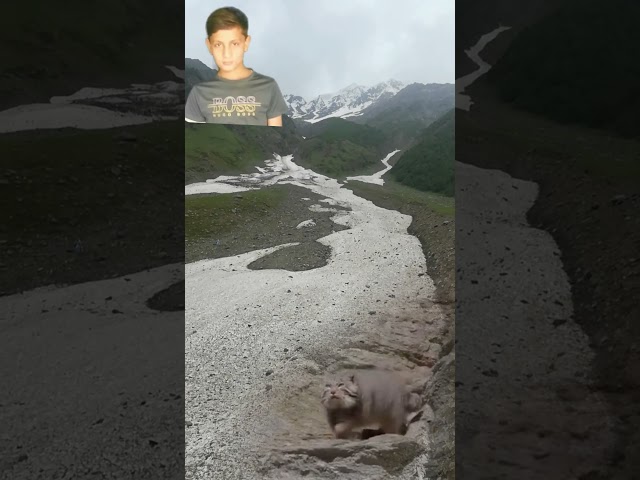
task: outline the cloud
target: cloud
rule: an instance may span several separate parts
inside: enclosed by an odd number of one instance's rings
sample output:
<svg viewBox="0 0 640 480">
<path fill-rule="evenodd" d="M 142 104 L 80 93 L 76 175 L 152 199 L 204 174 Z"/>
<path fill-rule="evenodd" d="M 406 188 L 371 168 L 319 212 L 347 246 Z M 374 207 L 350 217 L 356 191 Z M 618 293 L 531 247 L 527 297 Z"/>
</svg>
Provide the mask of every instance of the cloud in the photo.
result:
<svg viewBox="0 0 640 480">
<path fill-rule="evenodd" d="M 233 6 L 242 10 L 249 17 L 249 34 L 253 37 L 251 47 L 245 58 L 245 64 L 257 71 L 275 78 L 284 93 L 292 93 L 310 98 L 322 93 L 334 92 L 352 83 L 370 86 L 392 78 L 408 83 L 454 83 L 455 5 L 453 0 L 270 0 L 266 2 L 251 0 L 238 0 L 229 3 L 200 0 L 185 0 L 185 57 L 201 59 L 208 66 L 213 66 L 213 62 L 204 45 L 206 34 L 204 26 L 207 16 L 215 9 L 224 6 Z"/>
</svg>

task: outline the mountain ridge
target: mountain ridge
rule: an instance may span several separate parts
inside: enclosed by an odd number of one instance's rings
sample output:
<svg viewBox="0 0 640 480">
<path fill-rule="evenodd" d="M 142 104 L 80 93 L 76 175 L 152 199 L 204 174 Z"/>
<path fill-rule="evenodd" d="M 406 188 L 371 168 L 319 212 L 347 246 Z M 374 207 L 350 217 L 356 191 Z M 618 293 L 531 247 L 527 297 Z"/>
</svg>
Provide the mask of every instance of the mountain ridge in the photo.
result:
<svg viewBox="0 0 640 480">
<path fill-rule="evenodd" d="M 454 186 L 455 174 L 454 170 L 455 150 L 455 109 L 453 107 L 433 122 L 422 132 L 417 143 L 403 153 L 389 173 L 391 177 L 403 184 L 419 190 L 433 192 L 452 197 L 454 193 Z"/>
<path fill-rule="evenodd" d="M 288 114 L 292 119 L 303 120 L 312 123 L 333 117 L 347 118 L 361 115 L 362 111 L 384 98 L 390 98 L 404 88 L 404 84 L 397 80 L 391 79 L 385 82 L 381 82 L 369 87 L 353 83 L 335 92 L 321 94 L 308 101 L 300 95 L 290 94 L 283 95 L 289 108 Z"/>
<path fill-rule="evenodd" d="M 215 77 L 217 71 L 209 67 L 201 61 L 197 59 L 185 58 L 185 98 L 187 97 L 194 85 L 211 80 Z"/>
</svg>

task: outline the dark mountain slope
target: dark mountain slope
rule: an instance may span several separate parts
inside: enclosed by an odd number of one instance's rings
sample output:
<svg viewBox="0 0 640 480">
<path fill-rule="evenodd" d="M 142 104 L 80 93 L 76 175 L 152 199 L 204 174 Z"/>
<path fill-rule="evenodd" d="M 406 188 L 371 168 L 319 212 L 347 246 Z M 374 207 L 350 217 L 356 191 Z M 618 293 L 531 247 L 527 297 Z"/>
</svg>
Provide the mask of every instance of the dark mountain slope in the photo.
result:
<svg viewBox="0 0 640 480">
<path fill-rule="evenodd" d="M 627 136 L 637 137 L 640 132 L 634 117 L 640 106 L 640 67 L 637 60 L 640 55 L 640 31 L 637 27 L 640 16 L 640 4 L 632 0 L 612 0 L 604 10 L 596 0 L 571 0 L 536 24 L 524 30 L 514 39 L 504 55 L 488 74 L 488 81 L 496 85 L 502 99 L 518 107 L 563 123 L 578 123 L 589 127 L 606 129 Z"/>
<path fill-rule="evenodd" d="M 454 108 L 443 116 L 434 122 L 424 131 L 419 142 L 403 154 L 390 172 L 391 176 L 399 182 L 420 190 L 440 193 L 452 197 L 454 193 L 455 128 Z"/>
</svg>

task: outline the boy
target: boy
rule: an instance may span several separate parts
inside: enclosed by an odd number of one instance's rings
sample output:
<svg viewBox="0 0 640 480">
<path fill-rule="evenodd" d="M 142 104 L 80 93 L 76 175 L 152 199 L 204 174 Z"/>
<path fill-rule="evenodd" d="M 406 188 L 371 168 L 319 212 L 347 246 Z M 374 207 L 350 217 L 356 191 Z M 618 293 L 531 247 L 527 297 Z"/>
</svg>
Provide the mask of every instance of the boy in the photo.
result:
<svg viewBox="0 0 640 480">
<path fill-rule="evenodd" d="M 256 72 L 244 65 L 243 57 L 249 47 L 251 38 L 248 34 L 248 20 L 245 14 L 235 7 L 225 7 L 215 10 L 206 21 L 207 38 L 205 43 L 218 68 L 214 80 L 195 85 L 188 96 L 185 108 L 185 121 L 195 123 L 213 123 L 276 126 L 282 126 L 282 116 L 288 109 L 280 90 L 274 79 Z"/>
</svg>

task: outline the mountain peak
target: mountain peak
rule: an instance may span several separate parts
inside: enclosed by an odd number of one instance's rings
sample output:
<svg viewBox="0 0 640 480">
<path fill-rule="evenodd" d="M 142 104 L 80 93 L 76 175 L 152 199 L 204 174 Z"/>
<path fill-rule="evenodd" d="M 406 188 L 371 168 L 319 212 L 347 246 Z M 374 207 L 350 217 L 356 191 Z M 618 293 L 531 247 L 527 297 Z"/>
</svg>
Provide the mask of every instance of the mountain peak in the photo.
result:
<svg viewBox="0 0 640 480">
<path fill-rule="evenodd" d="M 357 88 L 366 88 L 359 85 L 357 83 L 353 83 L 339 90 L 339 92 L 344 92 L 356 89 Z"/>
<path fill-rule="evenodd" d="M 331 117 L 339 117 L 344 118 L 360 116 L 362 111 L 378 101 L 386 98 L 390 98 L 403 88 L 402 82 L 392 79 L 370 87 L 361 85 L 355 82 L 333 93 L 327 93 L 319 95 L 310 101 L 306 101 L 297 95 L 284 95 L 285 99 L 289 107 L 289 117 L 296 118 L 312 123 Z"/>
</svg>

